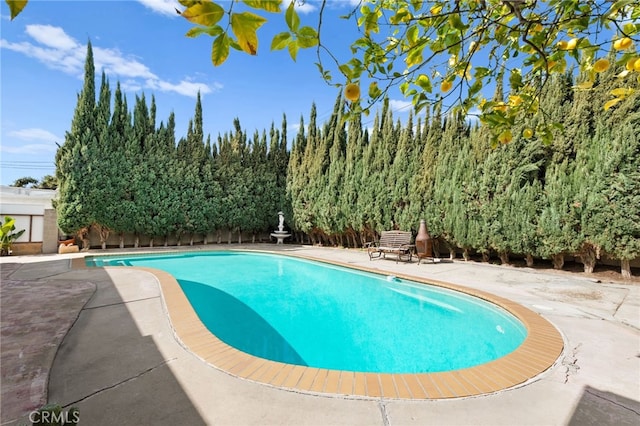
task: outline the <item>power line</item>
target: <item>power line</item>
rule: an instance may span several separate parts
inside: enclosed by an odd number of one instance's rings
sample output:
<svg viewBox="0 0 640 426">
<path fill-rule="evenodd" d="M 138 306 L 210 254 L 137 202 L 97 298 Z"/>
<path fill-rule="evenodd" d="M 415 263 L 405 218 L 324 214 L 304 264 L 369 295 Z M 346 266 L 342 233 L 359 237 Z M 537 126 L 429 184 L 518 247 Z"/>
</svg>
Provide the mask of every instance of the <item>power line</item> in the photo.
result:
<svg viewBox="0 0 640 426">
<path fill-rule="evenodd" d="M 26 169 L 35 170 L 50 170 L 55 169 L 55 163 L 46 161 L 0 161 L 0 168 L 5 169 L 13 169 L 28 170 Z"/>
</svg>

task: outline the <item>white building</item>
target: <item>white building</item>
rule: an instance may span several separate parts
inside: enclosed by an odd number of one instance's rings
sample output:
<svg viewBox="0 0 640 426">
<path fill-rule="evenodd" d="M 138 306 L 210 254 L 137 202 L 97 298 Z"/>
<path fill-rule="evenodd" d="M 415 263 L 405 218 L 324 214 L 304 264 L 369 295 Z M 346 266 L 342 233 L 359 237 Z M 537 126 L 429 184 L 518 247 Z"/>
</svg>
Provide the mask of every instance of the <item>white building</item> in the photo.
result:
<svg viewBox="0 0 640 426">
<path fill-rule="evenodd" d="M 25 254 L 56 253 L 58 246 L 58 232 L 55 209 L 53 208 L 52 201 L 57 195 L 57 191 L 51 190 L 0 186 L 0 220 L 4 221 L 4 216 L 10 216 L 16 220 L 16 232 L 25 228 L 25 233 L 12 246 L 13 254 Z"/>
</svg>

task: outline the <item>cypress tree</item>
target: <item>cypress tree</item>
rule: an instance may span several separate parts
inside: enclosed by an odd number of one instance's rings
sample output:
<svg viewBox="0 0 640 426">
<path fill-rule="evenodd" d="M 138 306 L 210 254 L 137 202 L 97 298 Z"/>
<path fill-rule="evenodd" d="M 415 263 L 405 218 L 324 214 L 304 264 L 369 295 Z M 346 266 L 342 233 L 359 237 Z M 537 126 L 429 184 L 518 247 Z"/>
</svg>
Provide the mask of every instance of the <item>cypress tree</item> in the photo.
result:
<svg viewBox="0 0 640 426">
<path fill-rule="evenodd" d="M 90 41 L 87 46 L 87 52 L 84 70 L 84 83 L 82 91 L 78 96 L 78 101 L 71 124 L 71 128 L 65 135 L 65 142 L 56 153 L 56 175 L 59 182 L 57 208 L 59 228 L 67 233 L 77 234 L 83 243 L 83 248 L 88 249 L 88 237 L 89 227 L 96 221 L 93 201 L 90 197 L 92 166 L 92 152 L 97 148 L 99 136 L 96 127 L 96 113 L 95 72 L 92 47 Z"/>
<path fill-rule="evenodd" d="M 291 221 L 293 216 L 293 212 L 291 204 L 287 195 L 287 172 L 289 164 L 289 156 L 287 136 L 288 131 L 286 115 L 283 114 L 281 129 L 278 137 L 278 132 L 274 130 L 271 143 L 269 147 L 268 160 L 276 176 L 273 199 L 276 202 L 274 211 L 283 211 L 287 220 L 287 224 L 290 228 L 292 225 Z M 275 225 L 275 214 L 273 217 Z"/>
<path fill-rule="evenodd" d="M 303 242 L 304 230 L 304 206 L 302 202 L 302 193 L 305 176 L 302 166 L 306 148 L 306 141 L 304 120 L 301 115 L 298 133 L 295 140 L 292 145 L 290 156 L 287 168 L 286 185 L 286 191 L 287 203 L 291 209 L 291 216 L 290 216 L 291 225 L 296 231 L 300 231 L 300 241 Z"/>
<path fill-rule="evenodd" d="M 390 171 L 391 179 L 395 182 L 390 188 L 392 191 L 392 201 L 394 221 L 401 230 L 417 230 L 417 226 L 416 217 L 411 216 L 410 207 L 411 202 L 410 189 L 411 181 L 416 173 L 417 167 L 416 150 L 413 123 L 413 114 L 410 112 L 406 125 L 402 128 L 400 124 L 397 127 L 401 129 L 394 160 Z"/>
<path fill-rule="evenodd" d="M 362 215 L 358 208 L 360 194 L 364 189 L 365 184 L 362 180 L 364 147 L 364 133 L 362 129 L 361 114 L 356 114 L 349 122 L 349 126 L 347 132 L 347 138 L 345 158 L 343 184 L 343 188 L 339 195 L 338 204 L 345 217 L 345 236 L 348 246 L 357 247 L 363 243 L 360 239 L 360 233 L 364 228 L 364 224 L 361 219 Z"/>
<path fill-rule="evenodd" d="M 99 136 L 97 148 L 90 161 L 93 163 L 93 168 L 94 172 L 91 178 L 91 186 L 89 197 L 94 200 L 95 216 L 95 223 L 93 224 L 99 235 L 102 249 L 106 249 L 106 243 L 111 231 L 108 222 L 108 218 L 103 217 L 103 214 L 110 209 L 112 205 L 116 200 L 113 198 L 114 192 L 111 191 L 111 181 L 117 170 L 113 170 L 119 166 L 113 162 L 114 156 L 111 151 L 110 134 L 109 130 L 111 110 L 110 112 L 111 93 L 106 76 L 103 70 L 101 82 L 100 93 L 96 110 L 96 130 Z"/>
<path fill-rule="evenodd" d="M 603 195 L 606 205 L 606 215 L 602 228 L 602 246 L 609 256 L 621 261 L 621 273 L 624 278 L 631 278 L 630 261 L 640 256 L 640 140 L 640 115 L 637 111 L 632 118 L 621 128 L 617 128 L 614 136 L 611 141 L 613 155 L 610 158 L 610 172 L 605 181 Z"/>
</svg>

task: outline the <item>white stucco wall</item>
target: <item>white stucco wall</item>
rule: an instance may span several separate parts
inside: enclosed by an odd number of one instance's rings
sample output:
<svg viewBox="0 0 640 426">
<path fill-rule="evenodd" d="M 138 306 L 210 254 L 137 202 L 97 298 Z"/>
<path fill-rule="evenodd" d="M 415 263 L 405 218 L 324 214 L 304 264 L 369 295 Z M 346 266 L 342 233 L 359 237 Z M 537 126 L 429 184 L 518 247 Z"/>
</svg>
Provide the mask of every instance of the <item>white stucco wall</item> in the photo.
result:
<svg viewBox="0 0 640 426">
<path fill-rule="evenodd" d="M 16 230 L 26 229 L 26 231 L 16 242 L 42 242 L 44 235 L 44 215 L 45 209 L 52 209 L 52 201 L 57 195 L 57 191 L 50 190 L 10 187 L 8 186 L 0 186 L 0 220 L 4 221 L 4 216 L 10 216 L 16 219 Z"/>
</svg>

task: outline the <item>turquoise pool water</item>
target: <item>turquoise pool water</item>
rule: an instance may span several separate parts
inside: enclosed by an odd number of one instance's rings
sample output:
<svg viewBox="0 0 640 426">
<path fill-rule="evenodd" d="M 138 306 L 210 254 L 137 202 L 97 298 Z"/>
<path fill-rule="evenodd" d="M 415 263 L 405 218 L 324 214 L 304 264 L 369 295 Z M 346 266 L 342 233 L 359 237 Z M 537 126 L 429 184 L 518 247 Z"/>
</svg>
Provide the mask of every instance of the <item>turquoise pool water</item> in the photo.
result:
<svg viewBox="0 0 640 426">
<path fill-rule="evenodd" d="M 515 317 L 497 306 L 455 291 L 336 266 L 277 255 L 234 251 L 134 256 L 87 257 L 87 264 L 94 266 L 145 266 L 167 271 L 177 279 L 195 311 L 208 329 L 227 344 L 252 355 L 280 362 L 322 368 L 363 372 L 414 373 L 449 371 L 479 365 L 506 355 L 516 349 L 526 337 L 526 329 Z"/>
</svg>

